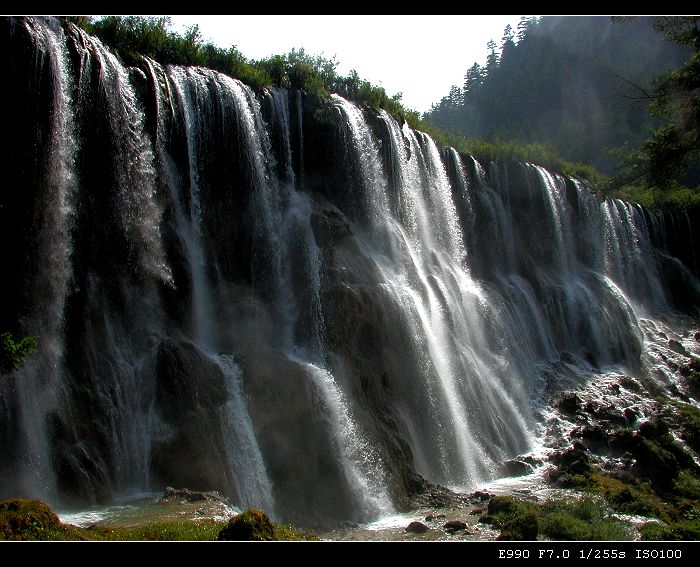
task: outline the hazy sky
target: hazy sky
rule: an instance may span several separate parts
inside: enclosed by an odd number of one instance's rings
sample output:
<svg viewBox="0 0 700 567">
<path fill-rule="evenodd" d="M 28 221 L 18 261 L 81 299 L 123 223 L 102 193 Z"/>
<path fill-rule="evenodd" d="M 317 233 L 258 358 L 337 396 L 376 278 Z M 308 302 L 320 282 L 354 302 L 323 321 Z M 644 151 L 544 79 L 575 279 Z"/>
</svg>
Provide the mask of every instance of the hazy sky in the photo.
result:
<svg viewBox="0 0 700 567">
<path fill-rule="evenodd" d="M 491 38 L 500 46 L 504 28 L 509 22 L 515 31 L 521 16 L 489 15 L 239 15 L 217 16 L 213 15 L 185 16 L 171 16 L 176 29 L 181 32 L 186 26 L 197 23 L 204 38 L 224 48 L 234 44 L 244 56 L 254 59 L 288 52 L 293 48 L 303 47 L 310 54 L 338 58 L 338 73 L 345 75 L 354 68 L 362 78 L 383 86 L 389 96 L 402 92 L 404 106 L 422 112 L 446 95 L 453 84 L 461 86 L 467 69 L 476 61 L 483 65 L 487 52 L 486 44 Z"/>
</svg>

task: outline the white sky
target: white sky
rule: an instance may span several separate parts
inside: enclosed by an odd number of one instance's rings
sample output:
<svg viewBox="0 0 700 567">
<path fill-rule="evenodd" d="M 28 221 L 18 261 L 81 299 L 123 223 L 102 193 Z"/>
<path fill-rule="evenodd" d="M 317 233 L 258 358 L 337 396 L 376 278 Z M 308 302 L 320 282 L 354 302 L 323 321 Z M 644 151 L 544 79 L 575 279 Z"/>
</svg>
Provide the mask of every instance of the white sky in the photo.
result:
<svg viewBox="0 0 700 567">
<path fill-rule="evenodd" d="M 467 69 L 476 61 L 483 65 L 486 58 L 488 40 L 493 39 L 499 47 L 505 26 L 510 23 L 515 32 L 521 16 L 492 15 L 219 15 L 171 16 L 177 32 L 196 22 L 204 39 L 225 48 L 234 44 L 245 57 L 259 59 L 271 55 L 288 53 L 292 48 L 304 48 L 308 54 L 335 57 L 339 63 L 338 72 L 343 76 L 354 68 L 361 78 L 382 86 L 390 97 L 401 91 L 404 106 L 422 113 L 448 93 L 453 84 L 461 86 Z"/>
</svg>

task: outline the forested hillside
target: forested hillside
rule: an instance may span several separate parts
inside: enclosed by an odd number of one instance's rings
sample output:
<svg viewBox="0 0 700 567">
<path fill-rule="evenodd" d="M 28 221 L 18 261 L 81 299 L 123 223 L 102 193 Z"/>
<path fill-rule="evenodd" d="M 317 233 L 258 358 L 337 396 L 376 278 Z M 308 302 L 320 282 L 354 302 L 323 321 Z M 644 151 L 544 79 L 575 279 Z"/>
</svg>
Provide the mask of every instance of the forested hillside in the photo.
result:
<svg viewBox="0 0 700 567">
<path fill-rule="evenodd" d="M 472 138 L 551 144 L 564 159 L 591 164 L 603 173 L 613 174 L 616 161 L 609 150 L 637 147 L 649 134 L 654 124 L 648 117 L 646 106 L 653 78 L 679 66 L 688 57 L 689 51 L 677 43 L 671 42 L 652 27 L 653 19 L 646 17 L 623 18 L 558 16 L 522 19 L 516 31 L 507 26 L 498 46 L 494 40 L 487 45 L 488 57 L 484 66 L 465 63 L 464 85 L 453 86 L 449 93 L 423 117 L 438 127 Z"/>
</svg>

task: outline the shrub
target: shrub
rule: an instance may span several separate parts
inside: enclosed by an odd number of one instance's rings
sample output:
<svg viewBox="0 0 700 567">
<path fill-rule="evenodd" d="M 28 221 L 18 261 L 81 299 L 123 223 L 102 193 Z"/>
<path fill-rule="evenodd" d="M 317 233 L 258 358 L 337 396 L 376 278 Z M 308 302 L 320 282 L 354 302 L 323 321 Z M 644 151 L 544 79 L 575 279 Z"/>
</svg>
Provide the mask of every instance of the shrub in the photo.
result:
<svg viewBox="0 0 700 567">
<path fill-rule="evenodd" d="M 10 332 L 5 332 L 0 335 L 0 374 L 5 374 L 18 369 L 23 365 L 27 356 L 32 353 L 35 352 L 38 340 L 37 336 L 29 336 L 15 342 Z"/>
</svg>

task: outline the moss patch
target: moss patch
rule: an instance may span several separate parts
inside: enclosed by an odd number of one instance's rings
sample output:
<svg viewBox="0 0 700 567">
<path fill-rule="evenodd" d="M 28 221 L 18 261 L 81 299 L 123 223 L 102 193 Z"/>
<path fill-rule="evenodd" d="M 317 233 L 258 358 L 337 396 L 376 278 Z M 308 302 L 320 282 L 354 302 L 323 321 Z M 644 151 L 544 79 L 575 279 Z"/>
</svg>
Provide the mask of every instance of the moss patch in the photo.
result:
<svg viewBox="0 0 700 567">
<path fill-rule="evenodd" d="M 0 503 L 0 534 L 5 540 L 26 539 L 42 539 L 54 532 L 60 531 L 61 524 L 59 519 L 49 506 L 42 502 L 36 500 L 10 499 Z"/>
<path fill-rule="evenodd" d="M 218 540 L 231 541 L 272 541 L 276 539 L 273 526 L 268 516 L 262 511 L 255 509 L 249 509 L 244 512 L 230 519 L 228 523 L 220 532 L 217 537 Z"/>
</svg>

